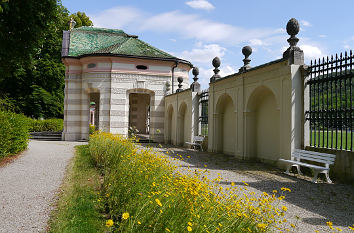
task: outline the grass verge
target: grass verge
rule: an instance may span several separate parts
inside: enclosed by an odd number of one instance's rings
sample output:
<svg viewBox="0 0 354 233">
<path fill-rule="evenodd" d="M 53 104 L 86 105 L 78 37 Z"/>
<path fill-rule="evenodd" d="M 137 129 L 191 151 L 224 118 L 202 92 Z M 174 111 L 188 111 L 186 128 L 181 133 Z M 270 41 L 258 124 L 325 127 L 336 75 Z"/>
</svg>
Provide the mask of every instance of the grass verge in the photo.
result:
<svg viewBox="0 0 354 233">
<path fill-rule="evenodd" d="M 59 196 L 56 209 L 53 213 L 49 221 L 49 227 L 48 232 L 66 232 L 77 233 L 81 232 L 90 233 L 105 232 L 104 219 L 102 213 L 103 207 L 99 200 L 100 177 L 98 172 L 95 168 L 93 159 L 87 151 L 87 145 L 75 147 L 77 148 L 75 157 L 68 167 L 68 172 L 62 187 L 62 191 Z"/>
</svg>

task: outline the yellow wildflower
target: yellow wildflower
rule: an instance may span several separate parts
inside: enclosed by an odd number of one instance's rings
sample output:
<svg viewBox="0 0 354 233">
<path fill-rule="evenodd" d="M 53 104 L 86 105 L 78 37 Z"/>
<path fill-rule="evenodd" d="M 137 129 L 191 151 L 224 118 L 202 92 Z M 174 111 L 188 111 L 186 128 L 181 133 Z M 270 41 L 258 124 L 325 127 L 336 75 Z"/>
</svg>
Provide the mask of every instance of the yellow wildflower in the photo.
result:
<svg viewBox="0 0 354 233">
<path fill-rule="evenodd" d="M 354 231 L 354 225 L 352 226 L 348 226 L 349 229 L 353 231 Z"/>
<path fill-rule="evenodd" d="M 164 229 L 168 232 L 169 232 L 171 231 L 167 228 Z"/>
<path fill-rule="evenodd" d="M 192 230 L 192 229 L 189 225 L 187 228 L 188 232 L 191 232 Z"/>
<path fill-rule="evenodd" d="M 126 212 L 122 214 L 122 219 L 125 220 L 129 218 L 129 214 L 130 213 Z"/>
<path fill-rule="evenodd" d="M 286 206 L 282 206 L 282 209 L 283 211 L 287 211 L 287 207 Z"/>
<path fill-rule="evenodd" d="M 106 227 L 112 227 L 114 223 L 112 219 L 110 219 L 106 221 Z"/>
<path fill-rule="evenodd" d="M 136 222 L 140 225 L 141 225 L 141 222 L 139 221 Z"/>
<path fill-rule="evenodd" d="M 158 205 L 161 207 L 162 207 L 162 204 L 159 199 L 155 199 L 155 201 L 157 204 Z"/>
<path fill-rule="evenodd" d="M 291 192 L 291 189 L 283 187 L 280 189 L 283 191 L 287 191 Z"/>
<path fill-rule="evenodd" d="M 258 222 L 257 227 L 261 229 L 265 229 L 267 226 L 268 225 L 263 223 L 259 223 Z"/>
</svg>

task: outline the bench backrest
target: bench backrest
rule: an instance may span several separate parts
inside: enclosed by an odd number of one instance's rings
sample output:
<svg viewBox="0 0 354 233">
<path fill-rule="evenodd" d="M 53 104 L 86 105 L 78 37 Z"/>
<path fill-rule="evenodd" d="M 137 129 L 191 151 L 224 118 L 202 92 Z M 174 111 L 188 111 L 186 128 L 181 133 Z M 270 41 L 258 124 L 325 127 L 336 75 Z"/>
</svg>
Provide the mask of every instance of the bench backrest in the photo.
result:
<svg viewBox="0 0 354 233">
<path fill-rule="evenodd" d="M 328 154 L 310 151 L 296 149 L 292 154 L 293 159 L 297 159 L 295 160 L 300 161 L 300 159 L 317 162 L 321 163 L 326 164 L 326 168 L 327 167 L 335 162 L 336 155 L 332 154 Z"/>
<path fill-rule="evenodd" d="M 194 142 L 203 142 L 204 140 L 204 136 L 194 136 L 193 141 Z"/>
</svg>

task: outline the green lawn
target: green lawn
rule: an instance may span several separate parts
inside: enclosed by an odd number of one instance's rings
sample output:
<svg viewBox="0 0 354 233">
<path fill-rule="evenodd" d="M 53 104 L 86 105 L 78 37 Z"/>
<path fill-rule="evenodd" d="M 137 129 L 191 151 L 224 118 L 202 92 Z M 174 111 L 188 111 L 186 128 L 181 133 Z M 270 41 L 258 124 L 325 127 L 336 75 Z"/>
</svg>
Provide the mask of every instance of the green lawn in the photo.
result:
<svg viewBox="0 0 354 233">
<path fill-rule="evenodd" d="M 353 133 L 349 131 L 345 132 L 344 130 L 343 132 L 337 131 L 338 132 L 333 131 L 333 136 L 331 131 L 324 132 L 322 131 L 317 131 L 317 130 L 311 132 L 311 146 L 314 146 L 316 143 L 316 147 L 322 147 L 338 149 L 344 149 L 349 150 L 351 149 L 352 143 L 351 139 Z M 341 147 L 341 141 L 342 143 L 342 148 Z M 328 140 L 328 144 L 327 146 L 327 142 Z M 346 139 L 347 136 L 347 141 Z"/>
<path fill-rule="evenodd" d="M 49 228 L 48 232 L 56 233 L 60 232 L 81 233 L 90 233 L 105 232 L 105 220 L 102 215 L 103 209 L 102 205 L 99 200 L 100 178 L 99 174 L 94 165 L 92 157 L 87 153 L 86 146 L 78 146 L 75 158 L 74 159 L 68 168 L 68 172 L 65 179 L 59 199 L 57 204 L 57 208 L 52 215 L 49 222 Z"/>
</svg>

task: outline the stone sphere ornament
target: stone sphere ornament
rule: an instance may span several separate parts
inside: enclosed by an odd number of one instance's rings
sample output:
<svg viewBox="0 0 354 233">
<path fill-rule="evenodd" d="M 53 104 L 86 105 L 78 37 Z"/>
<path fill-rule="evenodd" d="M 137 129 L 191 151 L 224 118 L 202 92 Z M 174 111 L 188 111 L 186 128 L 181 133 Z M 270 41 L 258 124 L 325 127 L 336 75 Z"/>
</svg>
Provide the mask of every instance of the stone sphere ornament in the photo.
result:
<svg viewBox="0 0 354 233">
<path fill-rule="evenodd" d="M 183 81 L 183 77 L 178 77 L 177 79 L 178 83 L 182 83 Z"/>
<path fill-rule="evenodd" d="M 212 61 L 212 65 L 216 68 L 220 66 L 221 62 L 219 57 L 215 57 Z"/>
<path fill-rule="evenodd" d="M 192 73 L 194 76 L 198 76 L 199 74 L 199 68 L 198 67 L 194 67 L 192 71 Z"/>
<path fill-rule="evenodd" d="M 244 46 L 242 49 L 242 53 L 247 59 L 252 53 L 252 48 L 249 46 Z"/>
<path fill-rule="evenodd" d="M 291 18 L 288 22 L 286 28 L 287 32 L 290 36 L 294 36 L 298 34 L 300 30 L 300 25 L 298 21 L 294 18 Z"/>
</svg>

